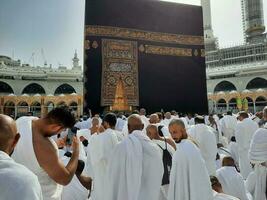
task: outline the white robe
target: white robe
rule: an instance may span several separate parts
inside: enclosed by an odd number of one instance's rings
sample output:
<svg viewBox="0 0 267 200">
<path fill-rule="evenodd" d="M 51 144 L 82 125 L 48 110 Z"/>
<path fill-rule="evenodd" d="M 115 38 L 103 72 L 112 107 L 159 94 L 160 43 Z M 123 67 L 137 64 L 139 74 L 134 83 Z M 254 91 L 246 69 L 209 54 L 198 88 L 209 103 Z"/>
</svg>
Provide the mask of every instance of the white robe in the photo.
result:
<svg viewBox="0 0 267 200">
<path fill-rule="evenodd" d="M 20 138 L 12 156 L 15 161 L 25 166 L 35 174 L 38 178 L 38 180 L 41 186 L 43 197 L 44 200 L 60 200 L 63 187 L 59 184 L 57 183 L 51 178 L 49 176 L 39 164 L 36 157 L 33 146 L 32 139 L 32 120 L 37 118 L 33 117 L 21 117 L 16 121 L 18 132 L 19 132 L 21 137 Z M 50 141 L 55 147 L 57 150 L 57 146 L 55 142 L 50 137 L 49 139 Z M 58 150 L 57 153 L 58 155 Z"/>
<path fill-rule="evenodd" d="M 121 131 L 122 131 L 125 124 L 126 122 L 127 124 L 127 121 L 121 118 L 117 118 L 116 129 L 116 130 Z"/>
<path fill-rule="evenodd" d="M 177 149 L 173 157 L 173 161 L 172 166 L 170 177 L 170 182 L 168 194 L 168 200 L 213 200 L 212 190 L 208 173 L 206 168 L 205 163 L 198 148 L 190 140 L 184 139 L 177 145 Z"/>
<path fill-rule="evenodd" d="M 211 128 L 204 124 L 199 124 L 192 126 L 188 131 L 188 133 L 197 143 L 201 152 L 203 158 L 204 158 L 209 175 L 215 175 L 216 171 L 216 159 L 217 149 L 216 138 L 215 134 L 209 129 Z"/>
<path fill-rule="evenodd" d="M 216 176 L 221 184 L 224 193 L 235 197 L 240 199 L 241 200 L 248 200 L 247 191 L 246 192 L 244 181 L 242 176 L 238 173 L 234 167 L 226 166 L 221 168 L 216 171 Z"/>
<path fill-rule="evenodd" d="M 261 128 L 257 130 L 253 136 L 250 146 L 249 154 L 249 158 L 252 163 L 255 164 L 254 169 L 254 171 L 249 175 L 247 179 L 246 184 L 248 190 L 252 195 L 254 199 L 255 200 L 265 200 L 266 198 L 265 194 L 266 190 L 267 169 L 266 165 L 267 157 L 267 130 L 262 128 Z M 262 166 L 262 163 L 265 163 L 265 166 Z"/>
<path fill-rule="evenodd" d="M 142 121 L 142 122 L 144 125 L 144 129 L 150 124 L 148 118 L 144 115 L 140 115 L 140 117 Z"/>
<path fill-rule="evenodd" d="M 195 123 L 194 118 L 189 119 L 188 117 L 185 117 L 187 121 L 189 126 L 195 125 Z"/>
<path fill-rule="evenodd" d="M 239 168 L 239 157 L 238 148 L 238 144 L 235 142 L 233 142 L 231 141 L 228 146 L 227 148 L 228 148 L 231 154 L 231 156 L 234 160 L 237 167 Z"/>
<path fill-rule="evenodd" d="M 89 193 L 87 189 L 83 187 L 83 186 L 80 182 L 76 175 L 74 175 L 70 183 L 67 185 L 63 187 L 62 197 L 61 200 L 86 200 L 88 196 Z M 65 167 L 68 163 L 70 159 L 71 158 L 65 157 L 61 157 L 62 161 L 65 165 Z"/>
<path fill-rule="evenodd" d="M 166 117 L 165 119 L 161 121 L 161 124 L 167 127 L 168 127 L 170 122 L 171 122 L 172 119 L 167 119 Z"/>
<path fill-rule="evenodd" d="M 163 173 L 163 167 L 162 160 L 159 149 L 146 135 L 144 135 L 142 131 L 134 131 L 125 139 L 114 148 L 112 160 L 109 164 L 108 169 L 108 184 L 109 186 L 105 192 L 107 193 L 105 200 L 156 200 L 159 198 L 159 194 L 160 190 Z"/>
<path fill-rule="evenodd" d="M 253 135 L 258 128 L 258 127 L 257 123 L 252 120 L 248 118 L 247 118 L 242 121 L 237 123 L 236 129 L 235 132 L 236 141 L 238 146 L 239 161 L 239 165 L 240 171 L 244 179 L 246 179 L 250 172 L 252 172 L 252 168 L 248 157 L 248 153 L 250 145 L 250 141 L 251 141 Z"/>
<path fill-rule="evenodd" d="M 237 120 L 235 116 L 228 115 L 224 116 L 221 120 L 221 130 L 224 134 L 224 136 L 228 139 L 228 143 L 233 135 L 234 137 L 235 129 L 237 124 Z"/>
<path fill-rule="evenodd" d="M 215 191 L 213 191 L 214 200 L 240 200 L 237 198 L 223 193 L 218 193 Z"/>
<path fill-rule="evenodd" d="M 91 128 L 92 125 L 90 117 L 89 119 L 80 121 L 75 124 L 75 128 L 76 127 L 80 129 L 87 129 Z"/>
<path fill-rule="evenodd" d="M 90 148 L 90 154 L 91 166 L 93 170 L 93 184 L 92 199 L 95 200 L 103 200 L 105 192 L 103 192 L 103 188 L 105 188 L 108 186 L 104 185 L 107 183 L 106 176 L 107 167 L 109 158 L 112 157 L 112 151 L 114 147 L 118 144 L 118 140 L 115 131 L 111 129 L 107 129 L 102 133 L 98 135 L 94 135 L 91 137 Z"/>
<path fill-rule="evenodd" d="M 42 193 L 40 184 L 39 184 L 37 176 L 32 173 L 32 172 L 22 165 L 21 165 L 17 163 L 4 152 L 0 150 L 0 199 L 3 200 L 17 200 L 15 199 L 24 200 L 42 200 Z"/>
<path fill-rule="evenodd" d="M 125 135 L 120 131 L 116 130 L 114 131 L 116 135 L 119 142 L 121 142 L 125 137 Z"/>
</svg>

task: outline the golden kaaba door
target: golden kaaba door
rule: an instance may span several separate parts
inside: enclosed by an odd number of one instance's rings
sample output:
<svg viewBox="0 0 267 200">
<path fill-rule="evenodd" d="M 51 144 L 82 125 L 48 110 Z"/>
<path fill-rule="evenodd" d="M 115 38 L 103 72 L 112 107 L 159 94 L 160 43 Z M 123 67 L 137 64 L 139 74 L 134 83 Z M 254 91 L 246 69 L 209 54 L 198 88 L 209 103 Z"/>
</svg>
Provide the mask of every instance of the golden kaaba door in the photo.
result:
<svg viewBox="0 0 267 200">
<path fill-rule="evenodd" d="M 129 110 L 131 106 L 139 106 L 138 81 L 138 69 L 137 46 L 137 42 L 133 41 L 120 40 L 106 39 L 102 39 L 102 76 L 101 105 L 110 107 L 114 110 Z"/>
</svg>

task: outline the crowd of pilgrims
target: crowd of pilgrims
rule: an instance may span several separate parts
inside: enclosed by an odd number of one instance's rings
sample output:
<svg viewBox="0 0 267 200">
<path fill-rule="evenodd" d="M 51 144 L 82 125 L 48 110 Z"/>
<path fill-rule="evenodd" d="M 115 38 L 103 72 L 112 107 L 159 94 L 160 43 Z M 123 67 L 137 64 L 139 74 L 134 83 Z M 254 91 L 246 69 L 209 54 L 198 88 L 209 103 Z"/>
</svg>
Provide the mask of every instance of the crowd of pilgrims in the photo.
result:
<svg viewBox="0 0 267 200">
<path fill-rule="evenodd" d="M 213 114 L 208 116 L 178 114 L 174 111 L 165 113 L 159 112 L 147 116 L 145 108 L 126 116 L 121 113 L 106 113 L 105 115 L 83 116 L 77 121 L 68 108 L 60 107 L 52 110 L 43 118 L 28 116 L 20 117 L 16 121 L 5 115 L 0 115 L 0 200 L 61 200 L 190 200 L 266 200 L 267 154 L 267 107 L 261 112 L 255 114 L 240 112 L 236 114 L 229 112 L 222 115 Z"/>
</svg>

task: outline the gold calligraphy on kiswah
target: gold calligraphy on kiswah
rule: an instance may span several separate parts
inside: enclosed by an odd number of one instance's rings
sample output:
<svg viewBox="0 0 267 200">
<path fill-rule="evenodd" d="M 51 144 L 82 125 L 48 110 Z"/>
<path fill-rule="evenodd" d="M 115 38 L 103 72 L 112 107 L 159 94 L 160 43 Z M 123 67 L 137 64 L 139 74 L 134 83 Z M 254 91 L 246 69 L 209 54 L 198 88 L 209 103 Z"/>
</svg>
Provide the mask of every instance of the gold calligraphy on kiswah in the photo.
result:
<svg viewBox="0 0 267 200">
<path fill-rule="evenodd" d="M 87 25 L 85 29 L 85 36 L 101 36 L 114 37 L 128 39 L 134 39 L 138 40 L 149 41 L 158 42 L 175 44 L 188 45 L 204 45 L 204 40 L 203 36 L 184 35 L 167 33 L 153 32 L 135 29 L 124 28 L 107 26 Z"/>
<path fill-rule="evenodd" d="M 145 49 L 144 52 L 148 54 L 166 55 L 173 56 L 180 56 L 191 57 L 192 55 L 192 49 L 180 48 L 171 47 L 159 46 L 149 45 L 145 45 Z"/>
</svg>

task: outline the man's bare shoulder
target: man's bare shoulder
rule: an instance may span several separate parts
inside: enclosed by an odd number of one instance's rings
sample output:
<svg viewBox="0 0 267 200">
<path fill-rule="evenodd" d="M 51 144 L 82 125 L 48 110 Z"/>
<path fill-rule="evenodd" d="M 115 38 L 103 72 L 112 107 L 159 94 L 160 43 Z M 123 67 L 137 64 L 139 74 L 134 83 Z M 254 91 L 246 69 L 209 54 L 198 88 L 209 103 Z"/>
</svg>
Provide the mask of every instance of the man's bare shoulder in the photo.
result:
<svg viewBox="0 0 267 200">
<path fill-rule="evenodd" d="M 41 136 L 34 140 L 33 144 L 37 160 L 41 167 L 44 165 L 54 164 L 52 163 L 58 160 L 57 148 L 49 138 Z"/>
</svg>

